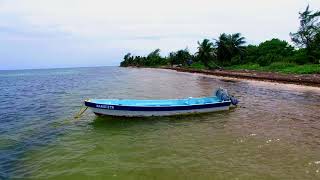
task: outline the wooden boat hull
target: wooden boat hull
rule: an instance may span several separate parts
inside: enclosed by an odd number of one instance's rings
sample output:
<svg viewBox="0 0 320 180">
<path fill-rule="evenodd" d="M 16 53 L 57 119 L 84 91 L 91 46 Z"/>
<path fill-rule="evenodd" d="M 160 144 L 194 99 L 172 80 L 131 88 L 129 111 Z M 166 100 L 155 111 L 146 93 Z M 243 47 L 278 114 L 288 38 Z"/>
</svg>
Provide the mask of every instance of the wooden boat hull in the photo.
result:
<svg viewBox="0 0 320 180">
<path fill-rule="evenodd" d="M 198 113 L 205 113 L 218 111 L 229 110 L 229 109 L 231 102 L 229 101 L 224 101 L 226 102 L 222 102 L 211 104 L 194 105 L 186 106 L 157 106 L 148 107 L 130 106 L 108 105 L 98 104 L 90 102 L 85 102 L 85 105 L 89 107 L 96 115 L 122 116 L 127 117 L 139 117 L 162 116 L 169 116 L 189 114 Z"/>
</svg>

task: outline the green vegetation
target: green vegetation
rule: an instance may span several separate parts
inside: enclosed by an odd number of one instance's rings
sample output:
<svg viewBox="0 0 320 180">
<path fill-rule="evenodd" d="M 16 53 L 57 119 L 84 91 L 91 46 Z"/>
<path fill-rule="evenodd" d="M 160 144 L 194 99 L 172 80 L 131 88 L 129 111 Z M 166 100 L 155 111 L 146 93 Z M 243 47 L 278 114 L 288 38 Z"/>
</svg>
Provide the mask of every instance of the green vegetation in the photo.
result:
<svg viewBox="0 0 320 180">
<path fill-rule="evenodd" d="M 299 13 L 300 25 L 298 31 L 294 33 L 290 33 L 291 39 L 295 46 L 290 45 L 288 42 L 276 38 L 263 42 L 258 45 L 246 45 L 245 38 L 240 33 L 230 34 L 223 33 L 218 38 L 213 40 L 205 39 L 198 43 L 197 53 L 191 54 L 188 49 L 184 49 L 169 53 L 168 57 L 161 57 L 159 48 L 145 57 L 139 56 L 133 56 L 129 53 L 124 56 L 124 61 L 119 65 L 123 67 L 131 66 L 142 67 L 174 66 L 176 65 L 188 68 L 201 69 L 235 69 L 239 70 L 246 69 L 251 70 L 301 74 L 320 73 L 320 15 L 320 11 L 312 12 L 308 6 L 304 12 Z"/>
<path fill-rule="evenodd" d="M 308 5 L 306 9 L 304 12 L 300 13 L 300 26 L 298 32 L 294 33 L 290 33 L 292 40 L 296 45 L 300 47 L 305 48 L 305 53 L 310 62 L 315 62 L 319 61 L 320 49 L 320 24 L 319 19 L 320 15 L 320 11 L 317 11 L 313 13 L 309 10 L 309 6 Z"/>
<path fill-rule="evenodd" d="M 318 64 L 312 64 L 298 65 L 294 63 L 278 62 L 274 62 L 276 63 L 273 63 L 268 66 L 261 66 L 258 64 L 251 64 L 235 65 L 226 67 L 226 69 L 231 70 L 252 70 L 261 71 L 276 72 L 288 74 L 307 74 L 320 73 L 320 65 Z"/>
<path fill-rule="evenodd" d="M 167 65 L 167 59 L 160 56 L 160 49 L 157 49 L 152 52 L 146 57 L 136 56 L 132 56 L 131 53 L 126 54 L 124 57 L 124 61 L 121 62 L 120 66 L 123 67 L 131 66 L 142 67 L 154 67 L 163 65 Z"/>
<path fill-rule="evenodd" d="M 168 60 L 172 66 L 175 64 L 181 64 L 183 66 L 191 65 L 192 63 L 191 58 L 192 60 L 192 56 L 189 52 L 188 49 L 184 49 L 186 50 L 180 50 L 176 52 L 171 52 L 169 55 Z"/>
<path fill-rule="evenodd" d="M 190 68 L 197 69 L 206 69 L 206 66 L 201 62 L 195 62 L 191 64 Z"/>
<path fill-rule="evenodd" d="M 201 42 L 202 43 L 198 42 L 198 52 L 196 54 L 196 62 L 200 62 L 204 64 L 205 67 L 211 67 L 212 60 L 215 58 L 215 49 L 213 47 L 213 43 L 209 41 L 211 40 L 205 39 Z"/>
<path fill-rule="evenodd" d="M 228 35 L 224 33 L 216 40 L 215 39 L 216 58 L 219 64 L 226 66 L 230 65 L 234 63 L 239 63 L 242 61 L 245 54 L 245 46 L 242 46 L 246 43 L 244 37 L 241 37 L 241 34 L 239 33 Z"/>
</svg>

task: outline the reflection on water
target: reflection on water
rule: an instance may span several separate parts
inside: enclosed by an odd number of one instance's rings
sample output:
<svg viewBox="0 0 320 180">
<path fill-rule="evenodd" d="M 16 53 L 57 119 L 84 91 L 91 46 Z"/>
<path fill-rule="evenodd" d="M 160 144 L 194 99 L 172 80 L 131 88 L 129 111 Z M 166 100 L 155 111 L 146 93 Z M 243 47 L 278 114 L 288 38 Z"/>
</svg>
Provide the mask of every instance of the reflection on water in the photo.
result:
<svg viewBox="0 0 320 180">
<path fill-rule="evenodd" d="M 0 96 L 0 153 L 0 177 L 13 178 L 85 179 L 89 178 L 146 179 L 312 179 L 320 179 L 320 121 L 320 88 L 252 81 L 176 72 L 165 70 L 104 67 L 106 68 L 88 68 L 30 71 L 0 72 L 0 84 L 2 88 Z M 72 115 L 80 108 L 80 102 L 86 98 L 176 98 L 206 96 L 211 94 L 213 89 L 221 86 L 240 99 L 240 106 L 230 111 L 186 116 L 137 118 L 96 117 L 91 113 L 87 113 L 78 121 L 71 120 Z"/>
</svg>

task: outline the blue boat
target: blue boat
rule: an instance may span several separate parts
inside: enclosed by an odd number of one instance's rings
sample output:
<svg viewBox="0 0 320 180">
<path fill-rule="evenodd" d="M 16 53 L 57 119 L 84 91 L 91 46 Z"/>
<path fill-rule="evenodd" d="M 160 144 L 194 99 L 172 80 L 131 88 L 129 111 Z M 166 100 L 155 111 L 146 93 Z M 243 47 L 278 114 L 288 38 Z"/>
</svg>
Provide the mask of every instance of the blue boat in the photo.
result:
<svg viewBox="0 0 320 180">
<path fill-rule="evenodd" d="M 235 105 L 238 103 L 237 99 L 229 95 L 226 90 L 220 88 L 214 92 L 214 96 L 209 97 L 195 98 L 176 99 L 158 100 L 140 100 L 118 99 L 90 99 L 85 101 L 85 106 L 89 107 L 96 115 L 124 116 L 127 117 L 137 117 L 160 116 L 168 116 L 185 114 L 196 113 L 204 113 L 225 110 L 229 110 L 229 108 L 232 104 Z"/>
</svg>

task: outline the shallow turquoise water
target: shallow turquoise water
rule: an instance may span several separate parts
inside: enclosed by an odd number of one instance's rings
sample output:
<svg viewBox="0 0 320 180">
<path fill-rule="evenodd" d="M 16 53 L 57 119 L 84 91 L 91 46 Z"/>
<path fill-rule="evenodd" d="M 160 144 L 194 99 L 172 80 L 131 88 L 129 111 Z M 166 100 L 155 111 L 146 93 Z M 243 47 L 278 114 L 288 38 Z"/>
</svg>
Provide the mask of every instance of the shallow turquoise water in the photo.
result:
<svg viewBox="0 0 320 180">
<path fill-rule="evenodd" d="M 231 80 L 208 76 L 153 69 L 141 69 L 109 67 L 100 68 L 87 68 L 9 71 L 0 71 L 0 179 L 22 178 L 27 179 L 86 179 L 90 178 L 101 179 L 297 179 L 320 179 L 320 173 L 320 88 L 250 81 Z M 79 110 L 82 100 L 89 98 L 132 98 L 139 99 L 158 98 L 162 99 L 206 96 L 219 86 L 225 87 L 240 99 L 240 107 L 224 112 L 188 116 L 128 119 L 107 117 L 98 118 L 88 111 L 80 120 L 73 120 L 72 116 Z"/>
</svg>

